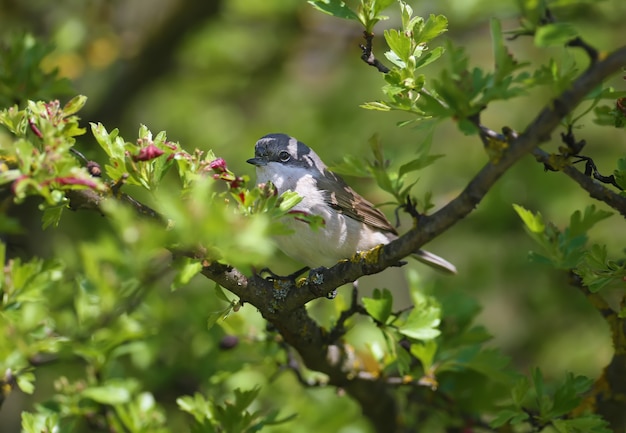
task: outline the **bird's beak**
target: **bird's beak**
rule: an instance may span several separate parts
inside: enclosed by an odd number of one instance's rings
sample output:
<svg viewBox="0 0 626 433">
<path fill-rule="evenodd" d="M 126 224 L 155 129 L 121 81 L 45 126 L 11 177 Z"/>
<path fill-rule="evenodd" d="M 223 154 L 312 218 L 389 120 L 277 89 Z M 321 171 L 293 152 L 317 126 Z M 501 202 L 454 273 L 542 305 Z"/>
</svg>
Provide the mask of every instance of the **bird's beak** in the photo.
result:
<svg viewBox="0 0 626 433">
<path fill-rule="evenodd" d="M 265 159 L 257 157 L 253 158 L 251 158 L 246 161 L 248 163 L 258 167 L 267 165 L 267 161 Z"/>
</svg>

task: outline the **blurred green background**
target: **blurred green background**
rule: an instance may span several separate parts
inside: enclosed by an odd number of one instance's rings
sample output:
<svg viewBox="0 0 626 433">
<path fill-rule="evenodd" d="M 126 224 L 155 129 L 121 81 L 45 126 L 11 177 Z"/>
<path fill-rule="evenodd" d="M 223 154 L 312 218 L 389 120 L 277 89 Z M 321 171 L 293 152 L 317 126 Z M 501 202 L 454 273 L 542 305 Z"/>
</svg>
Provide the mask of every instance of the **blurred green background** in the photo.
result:
<svg viewBox="0 0 626 433">
<path fill-rule="evenodd" d="M 108 129 L 118 127 L 125 138 L 132 141 L 140 124 L 145 124 L 155 132 L 166 129 L 169 138 L 187 148 L 213 149 L 237 173 L 255 176 L 245 160 L 252 156 L 255 140 L 269 132 L 287 132 L 311 146 L 330 165 L 340 162 L 345 154 L 368 156 L 368 139 L 377 132 L 393 165 L 405 162 L 428 132 L 421 129 L 395 126 L 408 115 L 374 112 L 359 108 L 359 104 L 381 98 L 382 75 L 360 61 L 361 30 L 356 23 L 331 18 L 312 9 L 304 0 L 146 0 L 90 1 L 0 0 L 0 34 L 3 38 L 25 31 L 55 46 L 42 67 L 58 70 L 72 81 L 75 92 L 90 97 L 82 120 L 103 122 Z M 573 211 L 584 208 L 592 200 L 563 174 L 548 172 L 528 156 L 503 177 L 474 213 L 427 246 L 456 264 L 460 275 L 447 279 L 413 262 L 425 289 L 442 296 L 472 296 L 484 307 L 479 319 L 495 337 L 493 344 L 503 349 L 524 372 L 538 364 L 548 377 L 561 377 L 566 370 L 595 377 L 611 357 L 610 339 L 604 322 L 567 281 L 567 276 L 528 261 L 527 252 L 534 247 L 510 204 L 518 203 L 563 226 Z M 261 385 L 273 407 L 299 413 L 299 421 L 271 431 L 368 431 L 356 405 L 329 389 L 300 391 L 292 374 L 284 373 L 269 381 L 276 369 L 262 319 L 248 305 L 221 327 L 206 331 L 206 317 L 216 306 L 208 281 L 197 277 L 189 287 L 171 294 L 167 282 L 147 300 L 168 337 L 146 342 L 146 358 L 153 366 L 150 380 L 158 385 L 160 401 L 173 406 L 173 396 L 204 386 L 226 394 L 231 387 Z M 468 51 L 473 66 L 489 68 L 492 62 L 488 22 L 493 15 L 502 19 L 504 30 L 517 27 L 515 2 L 494 0 L 409 1 L 417 14 L 442 13 L 450 19 L 448 37 Z M 487 159 L 478 138 L 463 136 L 451 121 L 435 129 L 432 152 L 448 155 L 419 174 L 416 197 L 431 189 L 437 208 L 459 193 Z M 622 44 L 626 3 L 620 0 L 581 2 L 565 11 L 552 1 L 555 17 L 571 20 L 589 43 L 604 51 Z M 58 231 L 38 234 L 38 214 L 33 210 L 28 244 L 43 256 L 55 254 L 75 238 L 95 238 L 107 222 L 86 213 L 67 215 Z M 483 114 L 483 122 L 496 131 L 505 125 L 521 131 L 554 93 L 544 88 L 524 97 L 491 105 Z M 611 173 L 626 144 L 623 131 L 597 127 L 588 119 L 576 135 L 589 143 L 582 153 L 593 158 L 602 174 Z M 587 64 L 583 53 L 563 49 L 539 50 L 522 38 L 508 43 L 515 56 L 534 65 L 553 57 L 561 61 L 577 61 L 581 69 Z M 611 255 L 621 255 L 626 236 L 617 215 L 592 231 L 592 242 L 607 243 Z M 17 396 L 6 403 L 0 413 L 0 431 L 18 432 L 19 409 L 28 408 L 28 398 Z M 390 200 L 371 180 L 347 179 L 374 203 Z M 365 291 L 380 285 L 400 291 L 404 284 L 400 271 L 391 276 L 367 278 Z M 320 300 L 312 306 L 321 320 L 331 321 L 344 301 L 341 295 L 334 304 Z M 236 348 L 226 353 L 219 349 L 220 338 L 230 331 L 244 337 Z M 91 158 L 101 157 L 90 134 L 80 137 L 78 148 Z M 278 253 L 272 270 L 293 271 L 298 265 Z M 377 29 L 377 35 L 399 23 L 395 9 Z M 66 365 L 48 369 L 49 378 L 69 374 Z M 369 340 L 376 330 L 364 329 L 354 342 Z M 383 60 L 383 40 L 375 39 L 374 52 Z M 612 85 L 624 88 L 622 77 L 616 77 Z M 222 371 L 240 370 L 225 380 Z M 546 149 L 559 146 L 556 135 Z M 319 413 L 333 413 L 331 418 L 319 419 Z M 436 63 L 426 73 L 437 75 Z M 393 218 L 393 208 L 383 210 Z"/>
</svg>

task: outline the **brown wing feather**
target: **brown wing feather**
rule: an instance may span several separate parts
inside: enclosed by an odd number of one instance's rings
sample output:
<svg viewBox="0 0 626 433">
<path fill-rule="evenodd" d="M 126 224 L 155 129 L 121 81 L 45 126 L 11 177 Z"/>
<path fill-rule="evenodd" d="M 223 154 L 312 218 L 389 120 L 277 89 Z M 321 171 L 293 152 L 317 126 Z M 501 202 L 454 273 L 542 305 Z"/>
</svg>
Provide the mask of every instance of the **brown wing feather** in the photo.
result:
<svg viewBox="0 0 626 433">
<path fill-rule="evenodd" d="M 317 180 L 318 186 L 321 190 L 327 191 L 327 201 L 330 206 L 356 220 L 361 221 L 368 225 L 390 233 L 397 234 L 396 230 L 390 223 L 383 213 L 345 183 L 342 178 L 325 169 L 323 178 Z M 340 188 L 331 188 L 331 184 L 335 186 L 340 185 Z"/>
</svg>

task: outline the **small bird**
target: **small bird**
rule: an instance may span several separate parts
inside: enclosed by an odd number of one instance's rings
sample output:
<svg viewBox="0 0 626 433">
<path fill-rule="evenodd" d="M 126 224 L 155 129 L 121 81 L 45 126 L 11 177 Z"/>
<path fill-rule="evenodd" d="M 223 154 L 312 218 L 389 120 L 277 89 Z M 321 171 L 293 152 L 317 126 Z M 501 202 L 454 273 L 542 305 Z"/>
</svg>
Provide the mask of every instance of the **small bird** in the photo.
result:
<svg viewBox="0 0 626 433">
<path fill-rule="evenodd" d="M 349 258 L 357 252 L 368 250 L 380 244 L 387 244 L 398 238 L 398 233 L 381 211 L 347 185 L 341 177 L 330 171 L 324 163 L 312 149 L 295 138 L 281 133 L 264 135 L 255 145 L 255 157 L 246 161 L 255 166 L 258 183 L 273 182 L 279 195 L 288 190 L 296 192 L 303 199 L 290 210 L 294 213 L 317 215 L 323 219 L 322 227 L 312 230 L 305 219 L 285 218 L 284 223 L 291 230 L 291 234 L 276 236 L 275 240 L 280 249 L 289 256 L 311 268 L 332 266 L 342 259 Z M 455 266 L 439 256 L 420 249 L 413 254 L 416 259 L 441 271 L 451 274 L 457 273 Z"/>
</svg>

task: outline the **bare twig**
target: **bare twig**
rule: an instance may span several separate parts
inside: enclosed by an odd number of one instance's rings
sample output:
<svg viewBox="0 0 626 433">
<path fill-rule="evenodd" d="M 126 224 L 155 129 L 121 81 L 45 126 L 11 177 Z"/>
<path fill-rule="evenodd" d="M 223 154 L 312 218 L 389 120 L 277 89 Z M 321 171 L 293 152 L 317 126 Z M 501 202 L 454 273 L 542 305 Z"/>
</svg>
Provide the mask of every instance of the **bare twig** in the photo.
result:
<svg viewBox="0 0 626 433">
<path fill-rule="evenodd" d="M 358 287 L 356 280 L 353 284 L 353 288 L 351 294 L 351 304 L 349 308 L 341 312 L 341 313 L 335 325 L 329 333 L 327 341 L 330 343 L 334 343 L 346 333 L 345 323 L 348 319 L 356 314 L 366 314 L 365 308 L 358 303 Z"/>
<path fill-rule="evenodd" d="M 365 45 L 361 44 L 360 47 L 362 51 L 361 59 L 366 63 L 371 66 L 375 67 L 378 71 L 383 73 L 387 73 L 391 70 L 378 60 L 373 53 L 373 40 L 374 34 L 364 31 L 364 38 L 366 41 Z"/>
</svg>

